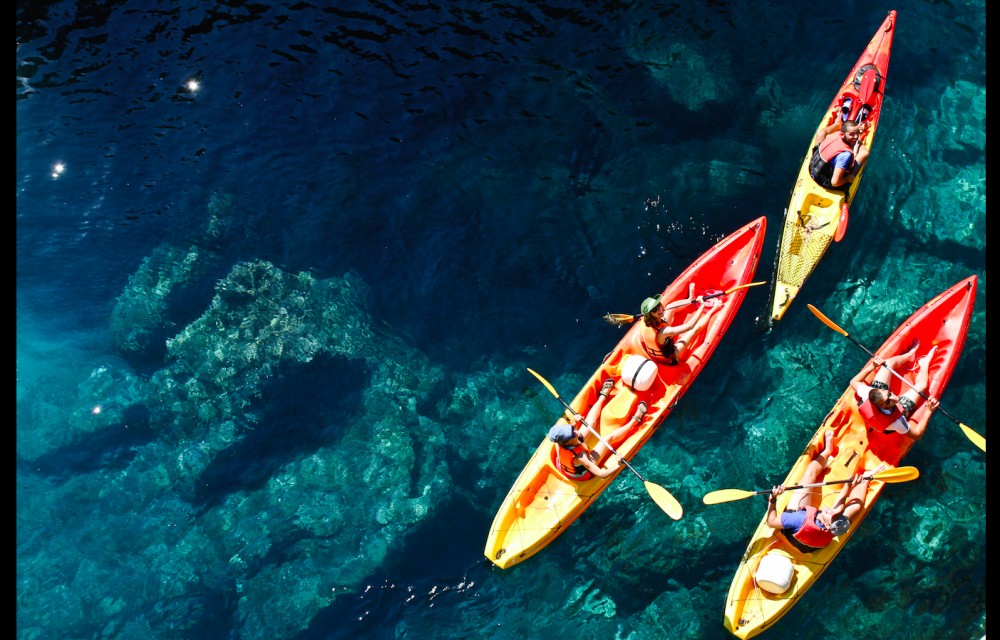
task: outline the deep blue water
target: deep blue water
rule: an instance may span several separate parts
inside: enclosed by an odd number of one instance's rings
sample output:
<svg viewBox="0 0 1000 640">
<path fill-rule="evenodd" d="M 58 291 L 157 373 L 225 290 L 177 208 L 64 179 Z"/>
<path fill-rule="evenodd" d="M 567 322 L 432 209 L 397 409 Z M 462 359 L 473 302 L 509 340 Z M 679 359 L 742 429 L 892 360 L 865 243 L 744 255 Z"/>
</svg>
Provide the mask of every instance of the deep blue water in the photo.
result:
<svg viewBox="0 0 1000 640">
<path fill-rule="evenodd" d="M 20 3 L 17 12 L 17 632 L 19 638 L 533 638 L 565 633 L 581 637 L 722 639 L 725 592 L 765 503 L 753 499 L 705 507 L 701 495 L 722 487 L 757 489 L 779 481 L 867 356 L 807 312 L 811 302 L 873 349 L 927 299 L 972 273 L 981 279 L 968 341 L 941 406 L 986 435 L 985 2 L 968 2 L 846 3 L 820 16 L 795 3 L 180 3 L 176 2 Z M 770 226 L 756 280 L 769 280 L 784 206 L 819 115 L 890 8 L 899 12 L 882 119 L 844 241 L 832 247 L 787 315 L 769 334 L 756 328 L 769 297 L 765 286 L 752 289 L 712 361 L 633 464 L 680 499 L 686 516 L 675 523 L 659 511 L 633 476 L 622 475 L 580 519 L 542 553 L 507 571 L 496 569 L 481 555 L 494 511 L 561 408 L 525 370 L 530 366 L 571 397 L 622 334 L 600 319 L 606 312 L 630 312 L 721 237 L 761 214 Z M 831 569 L 766 637 L 979 638 L 985 634 L 985 456 L 940 414 L 905 461 L 921 470 L 920 480 L 892 486 Z"/>
</svg>

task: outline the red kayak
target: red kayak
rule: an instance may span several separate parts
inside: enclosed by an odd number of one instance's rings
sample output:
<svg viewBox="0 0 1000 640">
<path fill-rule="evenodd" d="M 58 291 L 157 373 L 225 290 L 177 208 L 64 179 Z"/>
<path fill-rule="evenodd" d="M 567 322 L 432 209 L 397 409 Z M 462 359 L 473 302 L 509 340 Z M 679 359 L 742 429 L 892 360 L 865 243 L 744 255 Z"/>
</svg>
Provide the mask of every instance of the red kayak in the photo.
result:
<svg viewBox="0 0 1000 640">
<path fill-rule="evenodd" d="M 688 300 L 689 284 L 695 284 L 695 295 L 712 296 L 703 303 L 688 304 L 674 310 L 670 322 L 674 325 L 682 323 L 704 303 L 713 307 L 707 324 L 694 339 L 677 365 L 660 364 L 646 357 L 641 338 L 642 317 L 627 315 L 617 321 L 634 323 L 569 404 L 576 413 L 585 416 L 596 400 L 606 379 L 615 381 L 597 427 L 604 437 L 630 422 L 640 401 L 648 403 L 648 412 L 633 433 L 614 448 L 627 462 L 633 458 L 663 421 L 702 370 L 732 322 L 746 294 L 750 282 L 759 261 L 767 220 L 762 216 L 724 238 L 696 260 L 660 293 L 662 301 Z M 575 479 L 565 475 L 555 458 L 558 446 L 544 437 L 501 505 L 490 528 L 484 556 L 502 569 L 523 561 L 549 544 L 584 512 L 620 472 L 633 473 L 625 464 L 606 478 Z M 682 507 L 664 488 L 646 483 L 652 497 L 674 519 L 681 518 Z M 592 433 L 586 439 L 592 451 L 599 441 Z M 544 379 L 535 373 L 554 395 L 559 396 Z M 555 424 L 566 424 L 563 416 Z"/>
<path fill-rule="evenodd" d="M 871 482 L 862 509 L 847 532 L 835 537 L 826 547 L 805 553 L 793 546 L 784 535 L 768 526 L 765 515 L 754 533 L 736 572 L 727 597 L 724 621 L 725 627 L 738 638 L 749 638 L 771 627 L 799 600 L 834 559 L 869 512 L 894 473 L 915 441 L 899 433 L 882 433 L 869 427 L 860 416 L 856 392 L 849 386 L 824 420 L 783 482 L 787 486 L 796 485 L 828 430 L 833 431 L 833 451 L 825 473 L 817 482 L 849 479 L 856 473 L 875 470 L 883 463 L 888 467 L 889 480 Z M 883 359 L 906 352 L 916 343 L 916 361 L 930 353 L 928 388 L 924 395 L 941 399 L 964 347 L 977 290 L 977 276 L 969 276 L 931 299 L 902 323 L 874 353 Z M 932 412 L 922 398 L 910 419 L 911 428 L 925 428 L 933 413 L 941 419 L 949 416 L 943 406 Z M 842 488 L 842 484 L 830 484 L 822 487 L 822 506 L 831 506 Z M 727 500 L 727 494 L 745 498 L 736 490 L 722 490 L 705 495 L 704 501 L 709 505 Z M 910 387 L 894 374 L 889 385 L 891 393 L 902 396 Z M 856 341 L 833 321 L 814 309 L 821 321 L 850 339 Z M 969 439 L 985 450 L 985 440 L 959 422 Z M 896 371 L 911 385 L 915 380 L 916 370 Z M 870 384 L 875 375 L 873 370 L 864 381 Z M 786 630 L 785 635 L 794 635 L 794 630 Z M 721 494 L 722 498 L 711 498 L 711 494 Z"/>
</svg>

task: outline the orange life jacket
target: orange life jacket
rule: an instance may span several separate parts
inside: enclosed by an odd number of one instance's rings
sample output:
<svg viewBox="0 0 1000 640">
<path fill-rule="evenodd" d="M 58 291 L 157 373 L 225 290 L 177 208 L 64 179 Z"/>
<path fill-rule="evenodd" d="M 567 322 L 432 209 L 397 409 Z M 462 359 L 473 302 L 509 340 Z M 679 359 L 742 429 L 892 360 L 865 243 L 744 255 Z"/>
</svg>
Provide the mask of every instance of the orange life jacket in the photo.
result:
<svg viewBox="0 0 1000 640">
<path fill-rule="evenodd" d="M 672 364 L 677 364 L 677 360 L 675 350 L 673 337 L 669 337 L 661 348 L 657 343 L 657 335 L 662 324 L 654 328 L 649 326 L 644 323 L 642 327 L 641 338 L 641 343 L 644 350 L 651 359 L 663 362 L 669 362 Z"/>
<path fill-rule="evenodd" d="M 579 456 L 585 455 L 589 455 L 589 450 L 585 445 L 581 444 L 571 447 L 566 447 L 556 443 L 556 459 L 559 469 L 566 477 L 576 480 L 585 480 L 589 479 L 593 476 L 586 468 L 581 465 L 577 464 Z"/>
<path fill-rule="evenodd" d="M 829 163 L 839 154 L 845 152 L 851 152 L 853 162 L 853 149 L 844 142 L 840 131 L 835 131 L 827 136 L 822 142 L 819 147 L 819 151 L 820 155 L 825 162 Z"/>
</svg>

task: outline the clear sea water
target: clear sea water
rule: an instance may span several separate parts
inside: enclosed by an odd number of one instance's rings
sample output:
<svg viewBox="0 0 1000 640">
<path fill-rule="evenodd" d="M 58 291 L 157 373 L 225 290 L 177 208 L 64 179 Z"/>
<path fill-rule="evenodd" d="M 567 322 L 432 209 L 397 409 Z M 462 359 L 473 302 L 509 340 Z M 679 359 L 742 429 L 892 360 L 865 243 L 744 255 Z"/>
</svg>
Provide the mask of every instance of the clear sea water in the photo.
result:
<svg viewBox="0 0 1000 640">
<path fill-rule="evenodd" d="M 700 496 L 718 488 L 764 489 L 782 478 L 867 355 L 809 314 L 810 302 L 873 349 L 927 299 L 972 273 L 981 279 L 968 340 L 941 406 L 986 435 L 985 2 L 844 2 L 821 13 L 805 3 L 736 2 L 216 3 L 120 0 L 100 3 L 18 2 L 16 94 L 17 347 L 17 638 L 518 638 L 722 639 L 726 589 L 766 504 L 756 498 L 705 507 Z M 562 407 L 525 371 L 531 366 L 570 398 L 622 335 L 600 316 L 633 310 L 721 237 L 761 214 L 770 226 L 756 280 L 770 280 L 783 209 L 818 117 L 889 9 L 899 10 L 883 116 L 844 241 L 832 247 L 789 312 L 769 333 L 759 329 L 768 287 L 752 288 L 720 347 L 683 400 L 632 463 L 648 478 L 668 488 L 686 508 L 676 523 L 657 509 L 635 477 L 623 473 L 586 513 L 542 553 L 506 571 L 482 557 L 489 526 L 505 494 Z M 885 491 L 874 514 L 805 597 L 763 638 L 980 638 L 986 633 L 986 458 L 940 412 L 906 459 L 922 476 Z"/>
</svg>

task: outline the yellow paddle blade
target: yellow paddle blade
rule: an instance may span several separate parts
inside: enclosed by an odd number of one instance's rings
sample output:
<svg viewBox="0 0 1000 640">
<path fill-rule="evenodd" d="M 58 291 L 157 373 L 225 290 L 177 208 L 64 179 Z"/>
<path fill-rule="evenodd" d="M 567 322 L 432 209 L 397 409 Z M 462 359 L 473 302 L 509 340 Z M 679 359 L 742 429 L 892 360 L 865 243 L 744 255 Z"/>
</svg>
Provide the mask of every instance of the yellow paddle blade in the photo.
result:
<svg viewBox="0 0 1000 640">
<path fill-rule="evenodd" d="M 889 483 L 895 483 L 913 480 L 919 478 L 919 471 L 916 467 L 909 466 L 887 469 L 871 475 L 873 479 Z"/>
<path fill-rule="evenodd" d="M 970 441 L 971 441 L 984 452 L 986 451 L 986 447 L 985 438 L 967 426 L 961 423 L 958 424 Z"/>
<path fill-rule="evenodd" d="M 683 509 L 677 499 L 664 488 L 649 481 L 644 481 L 644 484 L 650 496 L 659 507 L 670 517 L 675 520 L 679 520 L 683 514 Z"/>
<path fill-rule="evenodd" d="M 811 304 L 807 304 L 807 308 L 823 323 L 835 331 L 846 337 L 849 334 L 843 329 L 831 320 Z"/>
<path fill-rule="evenodd" d="M 757 494 L 758 492 L 735 489 L 723 489 L 710 492 L 703 496 L 703 504 L 710 505 L 743 499 Z"/>
<path fill-rule="evenodd" d="M 537 378 L 549 391 L 554 397 L 559 398 L 560 396 L 552 385 L 545 379 L 531 368 L 527 368 L 528 372 Z"/>
</svg>

